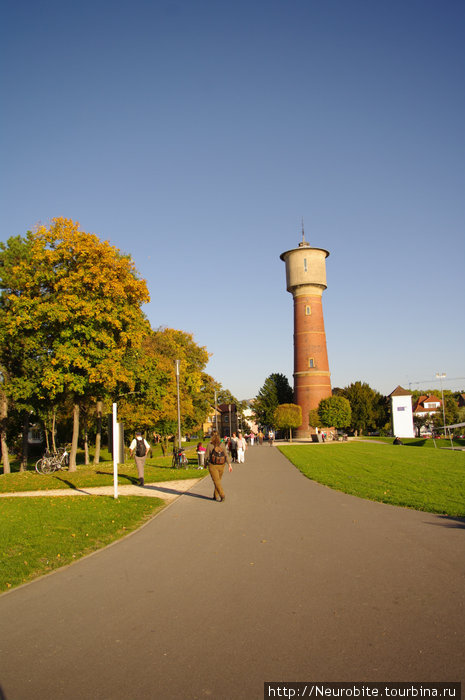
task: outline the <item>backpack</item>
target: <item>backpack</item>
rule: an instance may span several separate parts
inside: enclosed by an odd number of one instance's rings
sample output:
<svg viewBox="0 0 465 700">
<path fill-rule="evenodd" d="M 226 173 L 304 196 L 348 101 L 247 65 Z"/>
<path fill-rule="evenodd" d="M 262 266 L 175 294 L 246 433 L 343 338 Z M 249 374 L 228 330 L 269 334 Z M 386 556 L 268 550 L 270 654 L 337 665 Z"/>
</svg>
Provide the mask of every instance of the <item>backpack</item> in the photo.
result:
<svg viewBox="0 0 465 700">
<path fill-rule="evenodd" d="M 146 448 L 145 443 L 143 439 L 139 440 L 137 440 L 136 449 L 135 453 L 137 457 L 144 457 L 146 454 Z"/>
<path fill-rule="evenodd" d="M 219 465 L 224 465 L 226 459 L 225 454 L 223 450 L 218 450 L 214 448 L 211 453 L 210 456 L 210 461 L 212 464 Z"/>
</svg>

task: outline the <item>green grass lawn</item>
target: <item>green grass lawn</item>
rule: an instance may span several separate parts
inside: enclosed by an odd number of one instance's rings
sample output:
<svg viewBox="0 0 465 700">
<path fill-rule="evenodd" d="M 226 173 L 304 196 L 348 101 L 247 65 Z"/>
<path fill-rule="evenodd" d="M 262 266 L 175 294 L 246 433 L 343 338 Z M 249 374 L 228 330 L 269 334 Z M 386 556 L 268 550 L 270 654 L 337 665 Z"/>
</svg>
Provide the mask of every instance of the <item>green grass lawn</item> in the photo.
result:
<svg viewBox="0 0 465 700">
<path fill-rule="evenodd" d="M 395 446 L 391 444 L 377 444 L 366 442 L 356 442 L 315 445 L 282 446 L 278 449 L 308 478 L 343 492 L 371 500 L 452 516 L 465 516 L 465 452 L 437 449 L 412 449 L 408 446 Z"/>
<path fill-rule="evenodd" d="M 157 498 L 130 496 L 117 499 L 101 496 L 68 496 L 49 498 L 38 497 L 22 498 L 0 498 L 0 518 L 2 523 L 0 533 L 0 591 L 4 591 L 71 563 L 136 529 L 163 507 L 163 501 Z"/>
</svg>

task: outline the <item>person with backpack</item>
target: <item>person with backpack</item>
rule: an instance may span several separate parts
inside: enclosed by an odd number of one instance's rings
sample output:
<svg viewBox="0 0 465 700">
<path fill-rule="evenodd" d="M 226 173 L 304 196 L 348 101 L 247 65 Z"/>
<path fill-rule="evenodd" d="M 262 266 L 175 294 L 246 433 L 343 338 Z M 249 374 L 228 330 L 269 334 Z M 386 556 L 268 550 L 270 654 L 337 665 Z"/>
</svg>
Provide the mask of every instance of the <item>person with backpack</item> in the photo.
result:
<svg viewBox="0 0 465 700">
<path fill-rule="evenodd" d="M 139 486 L 144 487 L 144 468 L 147 454 L 150 449 L 150 445 L 142 436 L 141 432 L 137 431 L 133 440 L 130 446 L 130 454 L 131 458 L 134 456 L 137 468 L 139 481 Z"/>
<path fill-rule="evenodd" d="M 210 442 L 207 446 L 205 457 L 214 486 L 213 500 L 219 500 L 224 503 L 225 497 L 221 482 L 225 464 L 228 463 L 229 472 L 232 472 L 231 460 L 228 452 L 224 444 L 220 440 L 218 433 L 214 432 Z"/>
</svg>

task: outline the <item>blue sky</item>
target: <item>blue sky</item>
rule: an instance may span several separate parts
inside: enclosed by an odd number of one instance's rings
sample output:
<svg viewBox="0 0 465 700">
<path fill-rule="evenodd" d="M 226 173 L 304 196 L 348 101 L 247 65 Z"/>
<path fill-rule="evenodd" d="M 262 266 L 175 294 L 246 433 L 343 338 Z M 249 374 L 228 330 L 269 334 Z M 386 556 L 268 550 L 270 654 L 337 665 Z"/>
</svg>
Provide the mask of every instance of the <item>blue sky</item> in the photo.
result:
<svg viewBox="0 0 465 700">
<path fill-rule="evenodd" d="M 0 236 L 2 240 L 64 215 L 131 255 L 152 296 L 145 310 L 153 327 L 168 326 L 188 331 L 213 354 L 206 370 L 239 398 L 253 397 L 271 372 L 283 372 L 292 383 L 292 297 L 285 290 L 285 268 L 278 255 L 299 244 L 302 216 L 308 242 L 331 251 L 327 263 L 328 288 L 323 297 L 329 359 L 333 387 L 361 380 L 386 395 L 398 385 L 435 387 L 435 373 L 446 372 L 445 388 L 465 388 L 464 274 L 465 230 L 465 3 L 453 0 L 235 0 L 149 0 L 79 0 L 5 0 L 1 34 L 2 95 Z"/>
</svg>

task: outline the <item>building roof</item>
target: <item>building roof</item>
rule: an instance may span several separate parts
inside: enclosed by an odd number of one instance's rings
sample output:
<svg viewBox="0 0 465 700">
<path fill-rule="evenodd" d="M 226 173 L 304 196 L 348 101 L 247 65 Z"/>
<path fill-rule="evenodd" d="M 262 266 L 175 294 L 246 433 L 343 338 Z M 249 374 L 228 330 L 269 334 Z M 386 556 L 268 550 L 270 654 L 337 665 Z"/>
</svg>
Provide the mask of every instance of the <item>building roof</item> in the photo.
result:
<svg viewBox="0 0 465 700">
<path fill-rule="evenodd" d="M 394 391 L 389 395 L 389 397 L 396 396 L 411 396 L 411 392 L 398 385 Z"/>
<path fill-rule="evenodd" d="M 236 405 L 234 404 L 229 404 L 226 403 L 218 405 L 218 410 L 222 413 L 227 413 L 229 412 L 229 408 L 231 405 L 231 412 L 236 412 Z"/>
<path fill-rule="evenodd" d="M 416 401 L 413 409 L 414 413 L 430 413 L 435 411 L 435 409 L 425 408 L 425 403 L 438 403 L 441 407 L 441 400 L 433 395 L 428 396 L 426 395 L 422 395 Z"/>
<path fill-rule="evenodd" d="M 433 395 L 429 395 L 427 398 L 426 396 L 422 403 L 437 403 L 441 404 L 441 399 Z"/>
</svg>

